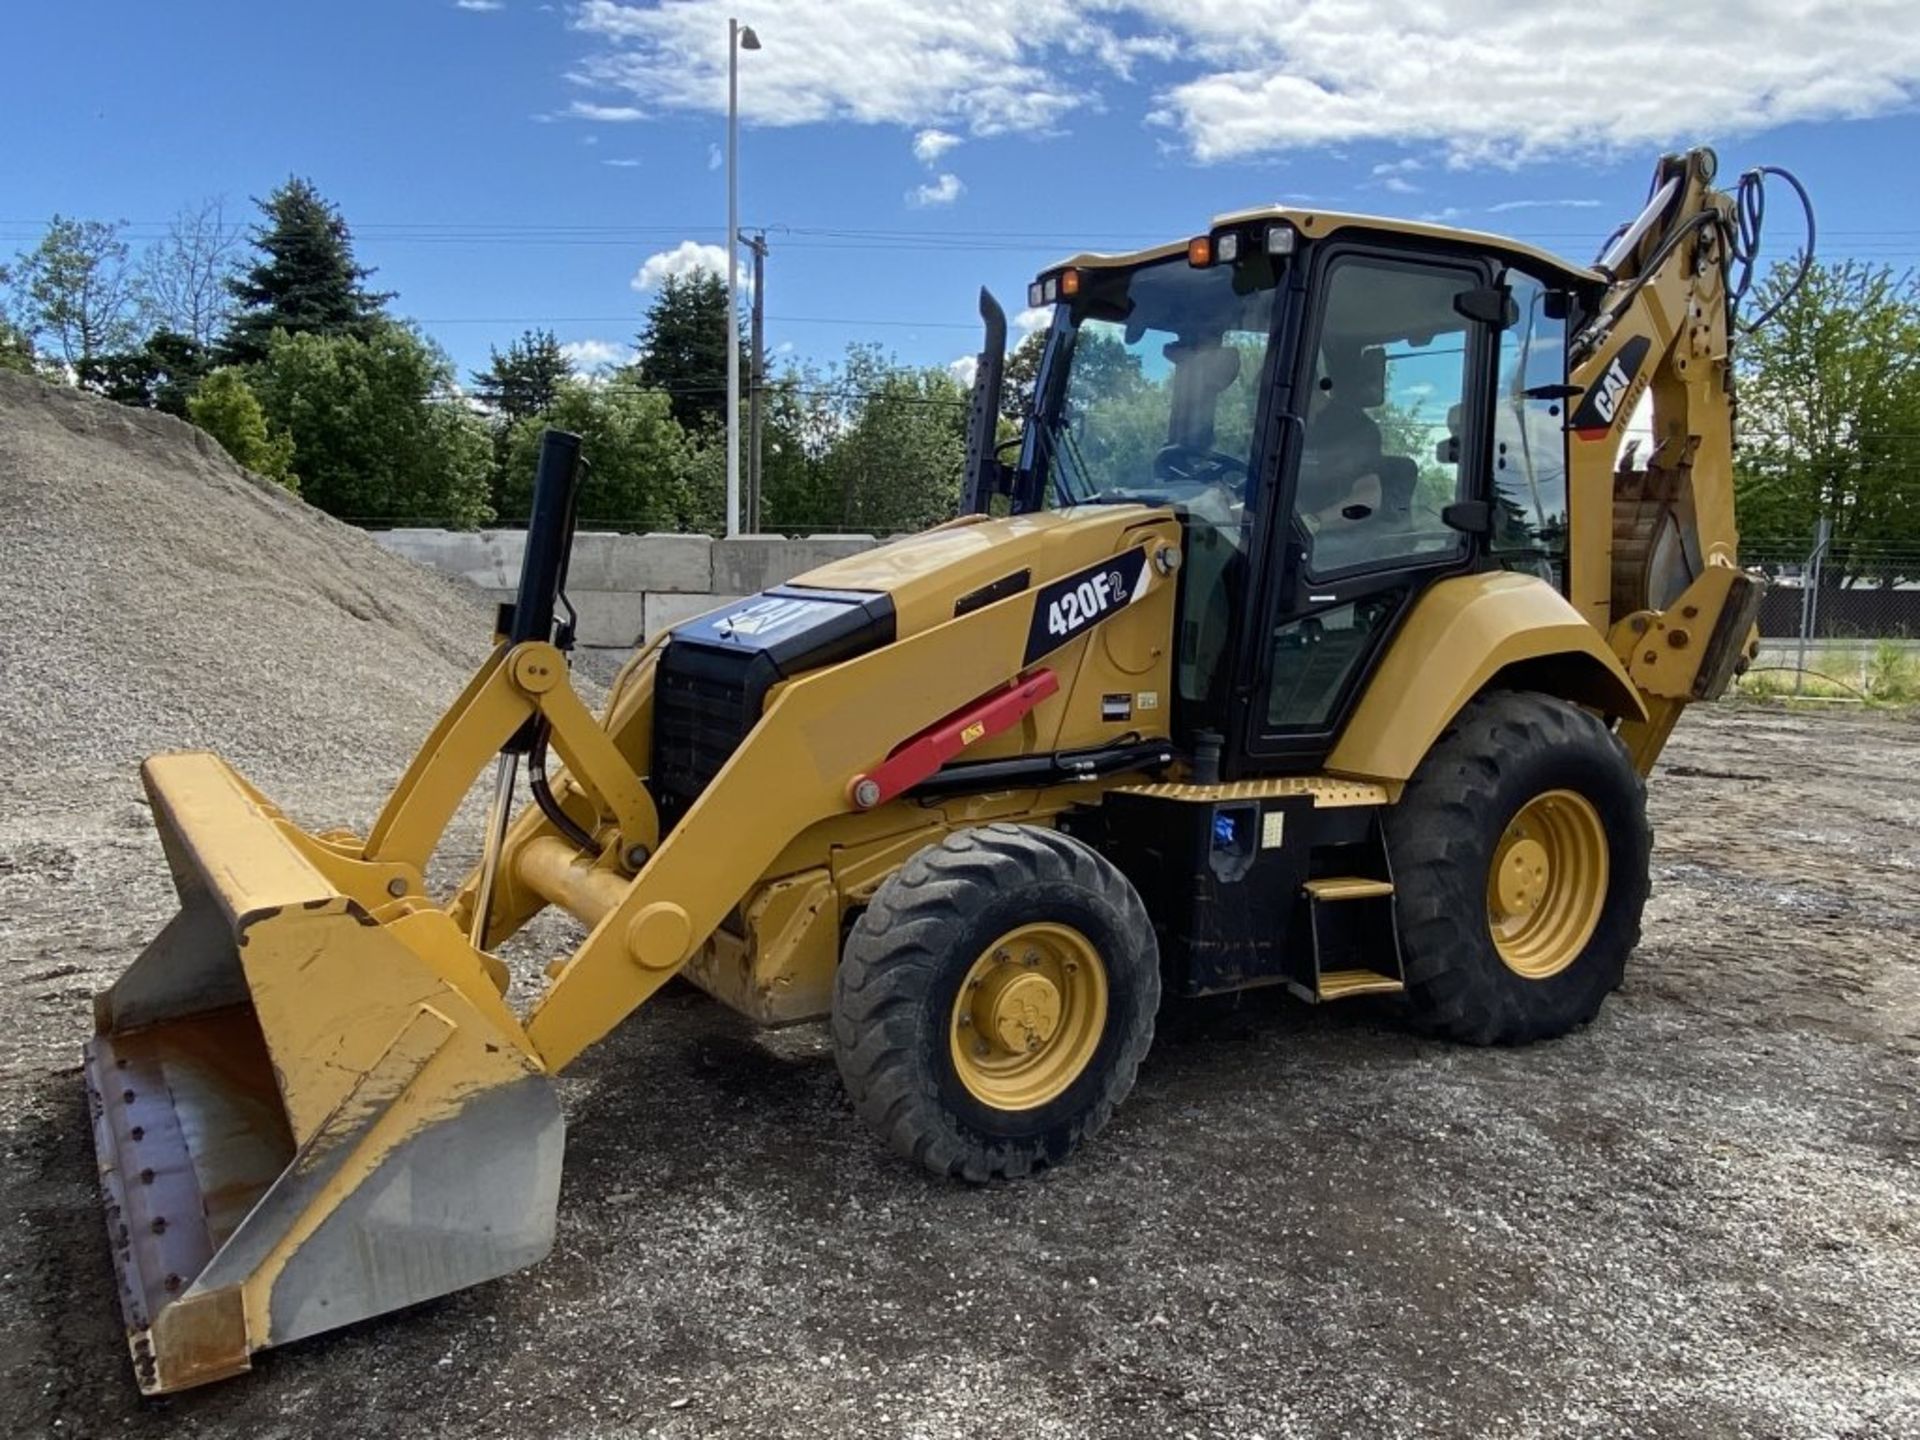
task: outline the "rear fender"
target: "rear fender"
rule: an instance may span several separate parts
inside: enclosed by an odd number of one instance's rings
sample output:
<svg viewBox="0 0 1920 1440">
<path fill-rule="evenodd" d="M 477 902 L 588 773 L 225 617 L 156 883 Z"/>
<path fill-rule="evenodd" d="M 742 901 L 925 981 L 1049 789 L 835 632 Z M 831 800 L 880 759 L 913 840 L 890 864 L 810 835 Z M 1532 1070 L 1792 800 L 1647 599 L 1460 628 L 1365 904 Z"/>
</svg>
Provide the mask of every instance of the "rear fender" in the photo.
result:
<svg viewBox="0 0 1920 1440">
<path fill-rule="evenodd" d="M 1407 781 L 1444 728 L 1474 696 L 1495 685 L 1517 685 L 1585 705 L 1611 718 L 1645 720 L 1646 708 L 1629 675 L 1601 635 L 1553 588 L 1535 577 L 1509 572 L 1491 572 L 1441 580 L 1419 598 L 1410 617 L 1395 635 L 1327 762 L 1332 773 L 1385 782 Z"/>
</svg>

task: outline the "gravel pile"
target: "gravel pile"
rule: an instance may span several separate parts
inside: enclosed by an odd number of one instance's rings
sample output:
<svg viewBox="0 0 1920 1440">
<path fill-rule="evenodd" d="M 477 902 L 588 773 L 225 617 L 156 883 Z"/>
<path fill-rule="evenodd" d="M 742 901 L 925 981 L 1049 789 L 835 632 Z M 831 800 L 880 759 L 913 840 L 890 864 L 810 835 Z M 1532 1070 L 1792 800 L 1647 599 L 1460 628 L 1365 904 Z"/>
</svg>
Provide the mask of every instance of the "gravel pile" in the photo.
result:
<svg viewBox="0 0 1920 1440">
<path fill-rule="evenodd" d="M 131 779 L 139 759 L 161 749 L 212 747 L 257 779 L 398 773 L 486 649 L 491 615 L 478 593 L 380 550 L 366 537 L 236 466 L 210 438 L 183 422 L 15 375 L 0 374 L 0 687 L 0 731 L 18 762 L 0 777 L 0 794 L 32 792 L 39 777 Z"/>
</svg>

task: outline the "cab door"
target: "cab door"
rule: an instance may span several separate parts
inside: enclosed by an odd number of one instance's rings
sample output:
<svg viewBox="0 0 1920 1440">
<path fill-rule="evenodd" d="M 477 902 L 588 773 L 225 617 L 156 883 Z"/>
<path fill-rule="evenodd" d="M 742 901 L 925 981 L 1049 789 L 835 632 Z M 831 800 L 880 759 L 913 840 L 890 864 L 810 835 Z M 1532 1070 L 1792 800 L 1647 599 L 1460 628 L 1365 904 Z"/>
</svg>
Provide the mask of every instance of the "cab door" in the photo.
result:
<svg viewBox="0 0 1920 1440">
<path fill-rule="evenodd" d="M 1251 652 L 1243 657 L 1241 774 L 1313 769 L 1323 760 L 1389 636 L 1427 585 L 1477 563 L 1476 521 L 1486 518 L 1470 501 L 1483 490 L 1496 324 L 1481 316 L 1495 297 L 1493 263 L 1481 257 L 1346 243 L 1318 253 L 1298 361 L 1288 393 L 1279 398 L 1284 430 L 1278 504 L 1269 508 L 1261 546 L 1268 580 L 1246 631 Z"/>
</svg>

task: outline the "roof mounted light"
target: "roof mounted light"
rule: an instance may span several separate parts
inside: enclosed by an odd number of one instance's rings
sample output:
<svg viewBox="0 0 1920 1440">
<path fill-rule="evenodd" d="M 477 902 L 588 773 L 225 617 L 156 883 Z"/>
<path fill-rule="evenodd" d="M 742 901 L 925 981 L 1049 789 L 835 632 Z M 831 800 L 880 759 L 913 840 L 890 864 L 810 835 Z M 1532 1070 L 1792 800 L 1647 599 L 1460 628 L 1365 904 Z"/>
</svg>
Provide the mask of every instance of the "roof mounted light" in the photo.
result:
<svg viewBox="0 0 1920 1440">
<path fill-rule="evenodd" d="M 1294 251 L 1297 239 L 1297 233 L 1291 225 L 1283 221 L 1270 226 L 1266 235 L 1266 249 L 1268 254 L 1274 256 L 1289 255 Z"/>
<path fill-rule="evenodd" d="M 1238 260 L 1240 245 L 1240 237 L 1237 232 L 1225 232 L 1214 238 L 1214 251 L 1216 259 L 1222 264 L 1232 264 Z"/>
<path fill-rule="evenodd" d="M 1043 303 L 1043 286 L 1041 281 L 1037 279 L 1029 285 L 1027 292 L 1027 299 L 1030 307 L 1039 308 Z"/>
<path fill-rule="evenodd" d="M 1187 248 L 1187 258 L 1189 265 L 1198 268 L 1206 268 L 1212 265 L 1214 257 L 1212 237 L 1205 235 L 1190 238 Z"/>
</svg>

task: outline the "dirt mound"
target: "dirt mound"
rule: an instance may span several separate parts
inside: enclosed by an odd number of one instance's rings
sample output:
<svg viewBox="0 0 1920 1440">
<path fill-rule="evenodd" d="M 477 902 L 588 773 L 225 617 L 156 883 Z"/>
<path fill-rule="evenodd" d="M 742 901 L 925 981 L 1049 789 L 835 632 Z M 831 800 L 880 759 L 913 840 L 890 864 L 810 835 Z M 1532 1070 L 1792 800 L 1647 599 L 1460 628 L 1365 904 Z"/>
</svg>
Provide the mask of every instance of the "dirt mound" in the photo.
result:
<svg viewBox="0 0 1920 1440">
<path fill-rule="evenodd" d="M 0 373 L 0 678 L 0 730 L 15 761 L 0 774 L 0 786 L 19 792 L 39 774 L 132 779 L 139 759 L 163 749 L 212 747 L 256 778 L 399 771 L 487 648 L 490 616 L 478 593 L 380 550 L 368 538 L 241 469 L 206 435 L 183 422 L 22 377 Z"/>
</svg>

